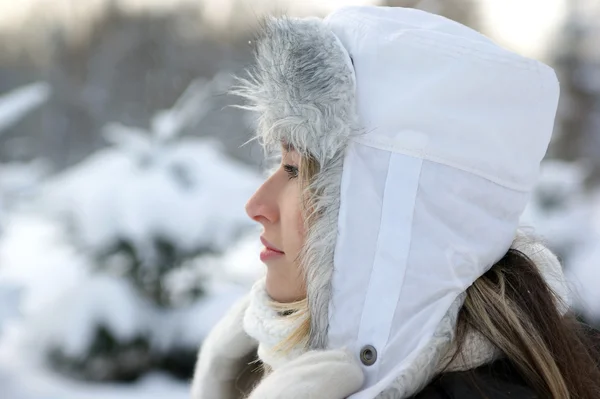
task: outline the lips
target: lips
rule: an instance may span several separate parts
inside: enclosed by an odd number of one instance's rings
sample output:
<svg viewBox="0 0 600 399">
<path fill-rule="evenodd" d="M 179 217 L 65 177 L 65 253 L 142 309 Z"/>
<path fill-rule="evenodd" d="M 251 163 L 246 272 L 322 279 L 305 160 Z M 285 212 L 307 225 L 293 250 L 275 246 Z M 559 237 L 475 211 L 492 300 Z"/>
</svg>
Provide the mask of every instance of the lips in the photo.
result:
<svg viewBox="0 0 600 399">
<path fill-rule="evenodd" d="M 261 261 L 265 263 L 269 261 L 269 260 L 273 260 L 280 257 L 284 255 L 284 252 L 281 251 L 276 248 L 265 239 L 262 237 L 260 238 L 265 248 L 261 251 L 260 256 Z"/>
<path fill-rule="evenodd" d="M 284 254 L 285 253 L 274 246 L 263 237 L 261 236 L 260 238 L 261 242 L 265 247 L 267 249 L 271 251 L 276 252 L 282 254 Z"/>
</svg>

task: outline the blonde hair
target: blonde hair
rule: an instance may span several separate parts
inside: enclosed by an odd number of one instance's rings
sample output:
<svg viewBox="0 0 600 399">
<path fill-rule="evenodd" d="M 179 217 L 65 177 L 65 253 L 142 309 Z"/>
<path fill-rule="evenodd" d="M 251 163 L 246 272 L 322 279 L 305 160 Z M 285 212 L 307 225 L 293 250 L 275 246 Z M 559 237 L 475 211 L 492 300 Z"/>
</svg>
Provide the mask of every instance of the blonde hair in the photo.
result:
<svg viewBox="0 0 600 399">
<path fill-rule="evenodd" d="M 287 303 L 271 302 L 270 305 L 273 309 L 285 317 L 289 318 L 293 322 L 299 322 L 297 328 L 282 341 L 275 346 L 272 350 L 286 352 L 300 345 L 307 345 L 309 333 L 310 333 L 310 316 L 308 304 L 308 301 L 305 297 L 305 299 L 291 303 Z"/>
</svg>

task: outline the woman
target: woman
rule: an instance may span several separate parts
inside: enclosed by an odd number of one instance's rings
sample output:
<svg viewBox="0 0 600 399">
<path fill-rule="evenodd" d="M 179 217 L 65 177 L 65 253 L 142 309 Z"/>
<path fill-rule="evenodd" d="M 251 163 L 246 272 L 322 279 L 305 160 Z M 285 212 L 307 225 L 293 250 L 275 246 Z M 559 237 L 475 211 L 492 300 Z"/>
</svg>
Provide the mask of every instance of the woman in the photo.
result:
<svg viewBox="0 0 600 399">
<path fill-rule="evenodd" d="M 544 246 L 528 241 L 516 229 L 550 139 L 559 93 L 558 82 L 551 68 L 503 49 L 471 29 L 441 17 L 410 9 L 350 6 L 335 12 L 325 19 L 277 19 L 268 21 L 257 44 L 257 65 L 236 91 L 250 101 L 246 108 L 258 112 L 258 136 L 267 150 L 281 153 L 281 164 L 248 202 L 247 214 L 264 227 L 262 257 L 268 274 L 215 328 L 202 346 L 192 388 L 194 398 L 291 398 L 588 398 L 600 398 L 600 373 L 590 350 L 572 317 L 567 314 L 566 293 L 558 261 Z M 262 365 L 251 361 L 256 350 Z"/>
</svg>

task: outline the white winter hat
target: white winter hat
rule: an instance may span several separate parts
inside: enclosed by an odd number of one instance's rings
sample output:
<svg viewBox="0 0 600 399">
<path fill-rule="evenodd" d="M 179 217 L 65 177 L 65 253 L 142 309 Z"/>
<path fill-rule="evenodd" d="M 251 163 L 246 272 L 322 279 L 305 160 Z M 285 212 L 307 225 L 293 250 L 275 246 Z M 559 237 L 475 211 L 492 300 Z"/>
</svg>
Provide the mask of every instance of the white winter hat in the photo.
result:
<svg viewBox="0 0 600 399">
<path fill-rule="evenodd" d="M 321 168 L 313 188 L 319 220 L 309 230 L 305 260 L 311 322 L 310 347 L 350 348 L 364 365 L 366 384 L 352 399 L 372 398 L 391 386 L 396 397 L 408 397 L 429 381 L 436 365 L 453 336 L 457 316 L 467 288 L 505 254 L 510 247 L 551 136 L 559 93 L 557 78 L 550 67 L 505 50 L 477 32 L 445 18 L 412 9 L 373 7 L 349 7 L 336 11 L 325 19 L 274 19 L 267 22 L 257 45 L 257 65 L 238 92 L 250 100 L 248 108 L 259 112 L 258 134 L 268 147 L 286 141 L 302 153 L 316 158 Z"/>
</svg>

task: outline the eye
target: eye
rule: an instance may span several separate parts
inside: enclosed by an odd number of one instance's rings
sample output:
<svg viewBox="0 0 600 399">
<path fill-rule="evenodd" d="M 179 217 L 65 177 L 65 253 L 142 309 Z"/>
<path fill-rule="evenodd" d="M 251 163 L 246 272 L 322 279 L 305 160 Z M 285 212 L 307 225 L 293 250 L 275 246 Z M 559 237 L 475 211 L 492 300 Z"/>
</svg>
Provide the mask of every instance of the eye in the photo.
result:
<svg viewBox="0 0 600 399">
<path fill-rule="evenodd" d="M 289 179 L 297 178 L 298 176 L 298 168 L 295 166 L 287 164 L 284 164 L 283 167 L 289 177 Z"/>
</svg>

